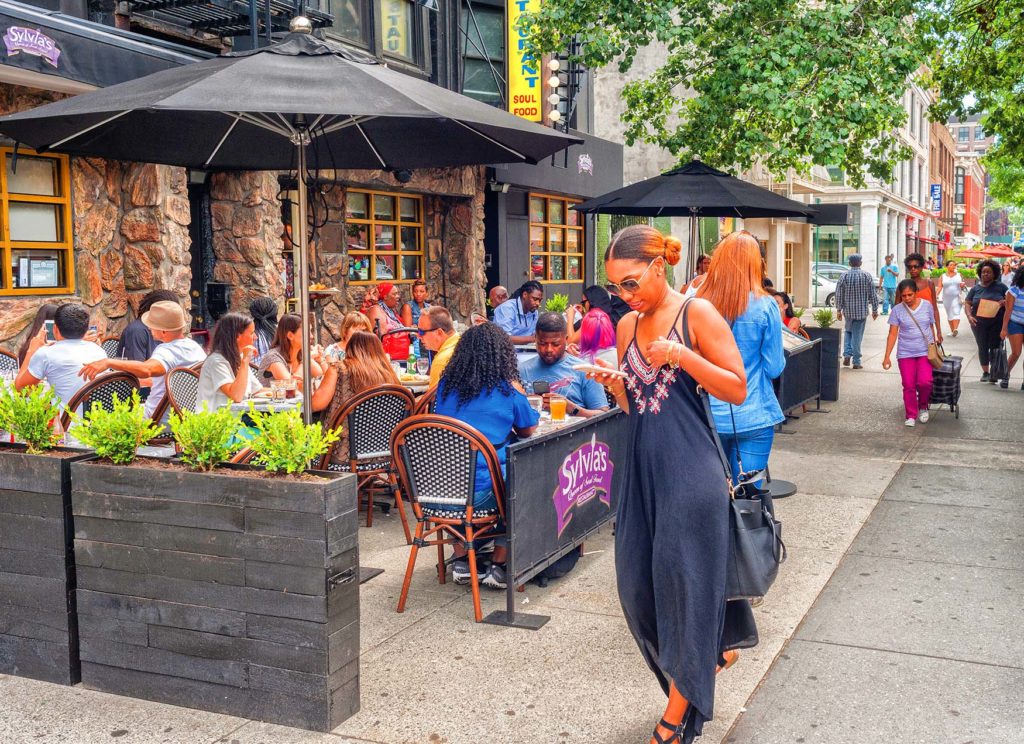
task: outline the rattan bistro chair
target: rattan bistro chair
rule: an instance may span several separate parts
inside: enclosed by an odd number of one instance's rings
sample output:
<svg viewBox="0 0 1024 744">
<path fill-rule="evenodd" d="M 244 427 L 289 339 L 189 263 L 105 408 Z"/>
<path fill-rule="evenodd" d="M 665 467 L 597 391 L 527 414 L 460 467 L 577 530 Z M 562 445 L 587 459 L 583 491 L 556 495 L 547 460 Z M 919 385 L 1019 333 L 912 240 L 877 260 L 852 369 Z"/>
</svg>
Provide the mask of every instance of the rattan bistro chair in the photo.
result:
<svg viewBox="0 0 1024 744">
<path fill-rule="evenodd" d="M 20 367 L 17 356 L 16 356 L 0 349 L 0 372 L 12 373 L 17 373 Z"/>
<path fill-rule="evenodd" d="M 97 377 L 83 386 L 71 399 L 61 417 L 60 422 L 63 430 L 67 431 L 70 421 L 70 414 L 81 407 L 83 415 L 89 411 L 97 402 L 107 411 L 113 410 L 113 398 L 115 393 L 120 401 L 130 399 L 133 391 L 139 391 L 139 380 L 132 374 L 125 372 L 111 372 Z"/>
<path fill-rule="evenodd" d="M 112 359 L 117 357 L 117 352 L 120 345 L 120 336 L 108 336 L 103 338 L 100 345 L 107 357 Z"/>
<path fill-rule="evenodd" d="M 413 415 L 420 415 L 434 412 L 436 405 L 436 395 L 437 387 L 433 386 L 419 396 L 416 400 L 415 407 L 413 411 Z"/>
<path fill-rule="evenodd" d="M 176 367 L 167 372 L 165 401 L 179 417 L 183 411 L 195 411 L 199 381 L 199 372 L 189 367 Z"/>
<path fill-rule="evenodd" d="M 482 618 L 474 541 L 499 536 L 498 525 L 504 518 L 505 486 L 497 454 L 492 444 L 475 428 L 450 417 L 430 414 L 412 417 L 398 426 L 392 435 L 391 446 L 400 481 L 415 514 L 417 525 L 397 610 L 404 611 L 418 552 L 421 547 L 438 546 L 438 583 L 445 583 L 444 545 L 462 543 L 467 548 L 475 617 L 478 623 Z M 484 456 L 497 502 L 497 511 L 473 511 L 473 496 L 482 487 L 475 482 L 477 454 Z"/>
<path fill-rule="evenodd" d="M 348 462 L 342 463 L 333 462 L 335 449 L 341 442 L 334 443 L 318 462 L 317 469 L 358 474 L 358 491 L 367 495 L 367 527 L 372 526 L 375 493 L 386 489 L 392 493 L 400 516 L 407 543 L 411 543 L 411 535 L 391 457 L 390 440 L 395 427 L 411 415 L 415 404 L 413 394 L 402 385 L 382 385 L 357 393 L 342 407 L 328 424 L 329 429 L 342 428 L 349 447 Z M 380 477 L 386 478 L 387 486 L 380 485 Z"/>
</svg>

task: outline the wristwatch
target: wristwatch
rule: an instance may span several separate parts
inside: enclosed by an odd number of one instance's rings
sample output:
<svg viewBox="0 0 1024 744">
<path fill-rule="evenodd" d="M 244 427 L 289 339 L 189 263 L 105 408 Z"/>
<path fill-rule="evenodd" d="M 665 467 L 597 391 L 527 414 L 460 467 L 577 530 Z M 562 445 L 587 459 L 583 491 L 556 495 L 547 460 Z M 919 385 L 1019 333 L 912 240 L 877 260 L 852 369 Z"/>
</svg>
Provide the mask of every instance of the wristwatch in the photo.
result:
<svg viewBox="0 0 1024 744">
<path fill-rule="evenodd" d="M 580 410 L 580 406 L 570 402 L 570 404 L 573 407 L 567 412 L 572 416 L 576 416 Z"/>
</svg>

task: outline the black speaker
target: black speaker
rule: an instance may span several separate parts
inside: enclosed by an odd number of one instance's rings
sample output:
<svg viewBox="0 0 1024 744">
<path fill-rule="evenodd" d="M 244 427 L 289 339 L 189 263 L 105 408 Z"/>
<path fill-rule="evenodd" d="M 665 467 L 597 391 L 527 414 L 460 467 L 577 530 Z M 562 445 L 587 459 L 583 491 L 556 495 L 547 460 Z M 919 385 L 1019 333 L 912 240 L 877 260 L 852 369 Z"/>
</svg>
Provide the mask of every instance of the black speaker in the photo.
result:
<svg viewBox="0 0 1024 744">
<path fill-rule="evenodd" d="M 211 319 L 215 321 L 225 314 L 229 311 L 229 292 L 230 284 L 209 282 L 206 285 L 206 307 Z"/>
</svg>

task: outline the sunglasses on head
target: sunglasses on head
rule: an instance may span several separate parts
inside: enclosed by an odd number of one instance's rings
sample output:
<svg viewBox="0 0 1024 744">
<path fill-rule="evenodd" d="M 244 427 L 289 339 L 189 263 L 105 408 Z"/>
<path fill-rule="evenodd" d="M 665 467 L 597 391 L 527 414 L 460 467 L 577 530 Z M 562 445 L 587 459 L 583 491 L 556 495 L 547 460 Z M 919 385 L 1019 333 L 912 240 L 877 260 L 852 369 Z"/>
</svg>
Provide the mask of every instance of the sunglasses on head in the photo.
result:
<svg viewBox="0 0 1024 744">
<path fill-rule="evenodd" d="M 641 283 L 644 278 L 653 264 L 659 258 L 655 257 L 648 265 L 638 279 L 627 279 L 619 283 L 608 283 L 604 286 L 610 294 L 618 296 L 625 292 L 631 295 L 636 293 L 641 287 Z"/>
</svg>

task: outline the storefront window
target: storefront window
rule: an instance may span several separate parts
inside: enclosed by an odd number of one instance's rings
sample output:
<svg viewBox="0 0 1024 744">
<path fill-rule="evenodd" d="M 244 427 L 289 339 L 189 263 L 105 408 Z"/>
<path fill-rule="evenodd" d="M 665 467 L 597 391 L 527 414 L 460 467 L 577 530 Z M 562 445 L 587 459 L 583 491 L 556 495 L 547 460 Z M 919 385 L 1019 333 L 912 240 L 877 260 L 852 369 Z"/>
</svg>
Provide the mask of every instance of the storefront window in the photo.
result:
<svg viewBox="0 0 1024 744">
<path fill-rule="evenodd" d="M 370 46 L 370 9 L 368 0 L 327 0 L 326 9 L 334 17 L 333 24 L 325 31 L 332 36 L 336 36 L 363 46 Z"/>
<path fill-rule="evenodd" d="M 504 109 L 506 83 L 504 77 L 505 40 L 505 17 L 503 4 L 489 5 L 483 0 L 462 3 L 461 25 L 459 42 L 463 63 L 462 94 Z"/>
<path fill-rule="evenodd" d="M 415 53 L 414 36 L 413 3 L 409 0 L 381 0 L 381 11 L 382 43 L 384 54 L 412 61 Z"/>
<path fill-rule="evenodd" d="M 0 295 L 22 295 L 68 293 L 73 291 L 72 258 L 68 158 L 60 155 L 39 156 L 20 150 L 16 162 L 11 148 L 0 148 L 5 163 L 0 180 L 0 199 L 2 206 L 0 228 Z"/>
<path fill-rule="evenodd" d="M 386 280 L 396 283 L 411 282 L 424 276 L 423 206 L 421 197 L 353 189 L 347 189 L 346 197 L 345 237 L 349 262 L 348 281 L 356 283 L 373 283 Z"/>
<path fill-rule="evenodd" d="M 530 223 L 530 278 L 542 281 L 582 283 L 584 278 L 583 257 L 585 243 L 583 231 L 578 214 L 569 208 L 579 200 L 531 194 L 529 207 Z"/>
</svg>

